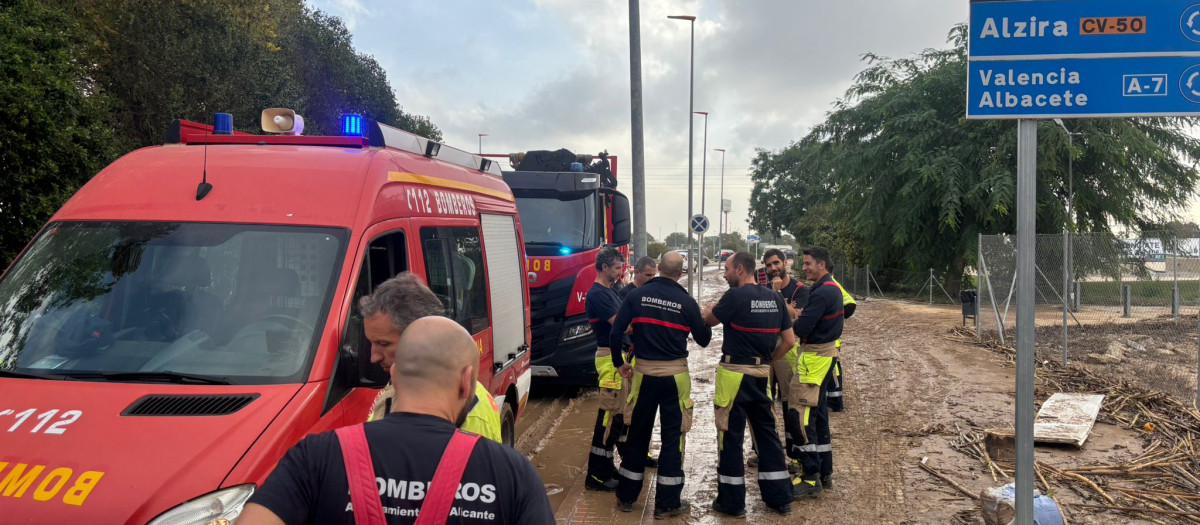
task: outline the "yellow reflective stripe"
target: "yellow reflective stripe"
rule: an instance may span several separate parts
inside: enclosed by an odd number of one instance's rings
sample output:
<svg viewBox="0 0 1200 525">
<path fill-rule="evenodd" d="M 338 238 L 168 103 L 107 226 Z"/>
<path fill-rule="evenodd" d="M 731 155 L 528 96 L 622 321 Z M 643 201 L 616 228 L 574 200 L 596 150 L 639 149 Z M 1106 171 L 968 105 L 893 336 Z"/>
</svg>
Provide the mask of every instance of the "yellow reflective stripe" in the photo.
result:
<svg viewBox="0 0 1200 525">
<path fill-rule="evenodd" d="M 389 171 L 388 176 L 388 182 L 399 182 L 432 186 L 462 190 L 483 194 L 513 203 L 514 199 L 510 193 L 495 189 L 485 187 L 480 185 L 437 177 L 412 173 Z"/>
<path fill-rule="evenodd" d="M 832 282 L 838 286 L 841 292 L 843 300 L 843 305 L 857 304 L 853 298 L 837 280 L 830 273 L 830 278 Z"/>
</svg>

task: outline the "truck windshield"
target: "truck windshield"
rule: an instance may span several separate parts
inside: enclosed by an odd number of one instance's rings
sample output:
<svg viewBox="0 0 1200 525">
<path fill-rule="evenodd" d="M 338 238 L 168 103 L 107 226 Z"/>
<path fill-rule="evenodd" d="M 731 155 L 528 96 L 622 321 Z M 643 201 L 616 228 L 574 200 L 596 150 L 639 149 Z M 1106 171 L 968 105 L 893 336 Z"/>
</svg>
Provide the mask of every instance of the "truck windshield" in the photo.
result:
<svg viewBox="0 0 1200 525">
<path fill-rule="evenodd" d="M 0 371 L 8 375 L 71 379 L 135 381 L 158 380 L 254 384 L 300 382 L 305 379 L 347 239 L 345 229 L 201 223 L 121 222 L 61 222 L 50 225 L 0 281 Z"/>
<path fill-rule="evenodd" d="M 602 215 L 597 204 L 597 195 L 593 193 L 580 197 L 566 200 L 550 197 L 516 197 L 527 255 L 539 256 L 567 255 L 575 252 L 589 250 L 600 245 L 600 237 L 599 226 L 602 221 Z"/>
</svg>

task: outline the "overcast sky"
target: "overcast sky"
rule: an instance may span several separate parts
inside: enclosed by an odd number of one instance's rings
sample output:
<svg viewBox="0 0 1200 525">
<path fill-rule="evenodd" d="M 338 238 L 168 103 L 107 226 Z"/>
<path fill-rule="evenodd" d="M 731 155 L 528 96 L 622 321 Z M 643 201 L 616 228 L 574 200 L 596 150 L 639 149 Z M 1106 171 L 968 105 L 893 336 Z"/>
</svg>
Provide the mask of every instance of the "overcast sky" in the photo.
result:
<svg viewBox="0 0 1200 525">
<path fill-rule="evenodd" d="M 823 117 L 864 66 L 860 56 L 868 52 L 894 57 L 910 56 L 928 47 L 946 47 L 946 36 L 953 24 L 967 20 L 967 0 L 843 0 L 832 2 L 785 0 L 712 1 L 655 0 L 641 3 L 641 23 L 648 231 L 656 238 L 686 227 L 687 209 L 689 24 L 665 18 L 671 14 L 695 14 L 695 110 L 711 112 L 708 123 L 707 213 L 715 221 L 718 207 L 722 156 L 711 149 L 725 148 L 725 196 L 733 201 L 729 228 L 745 233 L 751 183 L 747 173 L 755 148 L 778 149 L 798 139 Z M 312 6 L 341 17 L 353 33 L 356 49 L 374 56 L 385 69 L 404 111 L 429 116 L 452 145 L 475 152 L 482 132 L 484 152 L 497 153 L 566 147 L 576 153 L 606 151 L 619 157 L 619 188 L 631 196 L 628 0 L 506 0 L 502 1 L 432 0 L 309 0 Z M 695 117 L 695 211 L 700 211 L 703 117 Z"/>
</svg>

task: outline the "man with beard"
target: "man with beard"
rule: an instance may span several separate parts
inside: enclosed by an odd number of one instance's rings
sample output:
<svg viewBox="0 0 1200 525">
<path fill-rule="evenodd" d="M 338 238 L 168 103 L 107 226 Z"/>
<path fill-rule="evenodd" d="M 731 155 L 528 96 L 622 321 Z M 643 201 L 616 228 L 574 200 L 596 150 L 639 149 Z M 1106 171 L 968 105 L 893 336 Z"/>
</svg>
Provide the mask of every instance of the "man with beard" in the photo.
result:
<svg viewBox="0 0 1200 525">
<path fill-rule="evenodd" d="M 783 251 L 773 247 L 763 253 L 763 262 L 766 275 L 771 288 L 779 292 L 783 298 L 790 318 L 794 321 L 799 316 L 799 311 L 808 302 L 809 288 L 791 278 L 788 271 L 787 258 Z M 798 355 L 797 348 L 794 344 L 782 358 L 773 360 L 771 365 L 774 384 L 777 388 L 784 415 L 788 410 L 788 392 Z M 798 463 L 793 460 L 789 462 L 789 471 L 794 473 L 799 470 Z M 785 441 L 789 447 L 794 437 L 785 430 Z M 747 463 L 753 467 L 757 467 L 758 459 L 757 454 Z M 757 443 L 753 442 L 756 454 L 757 453 Z"/>
<path fill-rule="evenodd" d="M 791 318 L 782 297 L 778 293 L 757 284 L 754 258 L 747 253 L 738 251 L 726 261 L 725 278 L 731 287 L 714 306 L 711 302 L 705 314 L 706 325 L 724 324 L 721 360 L 716 370 L 715 419 L 718 432 L 719 459 L 718 468 L 718 495 L 712 506 L 714 510 L 732 516 L 745 516 L 745 469 L 742 452 L 745 427 L 749 425 L 760 454 L 758 482 L 762 499 L 770 509 L 786 514 L 791 511 L 792 489 L 783 449 L 775 425 L 775 417 L 769 392 L 770 363 L 784 354 L 794 343 Z"/>
<path fill-rule="evenodd" d="M 596 278 L 585 297 L 585 312 L 597 342 L 597 351 L 595 359 L 600 395 L 600 403 L 589 452 L 585 488 L 591 490 L 616 491 L 618 483 L 614 461 L 614 453 L 619 437 L 624 433 L 624 403 L 627 398 L 629 385 L 625 382 L 614 365 L 613 350 L 620 357 L 621 348 L 610 349 L 609 332 L 622 301 L 613 287 L 622 275 L 624 260 L 620 252 L 612 247 L 605 247 L 598 252 L 595 259 Z"/>
<path fill-rule="evenodd" d="M 359 299 L 359 310 L 363 317 L 364 332 L 371 344 L 370 361 L 389 371 L 394 361 L 395 347 L 407 327 L 419 318 L 438 315 L 444 312 L 444 306 L 434 293 L 414 273 L 403 272 L 376 287 L 372 294 Z M 497 442 L 503 442 L 499 410 L 486 386 L 476 382 L 476 401 L 461 428 Z M 381 420 L 391 411 L 395 396 L 393 385 L 389 384 L 378 394 L 367 421 Z"/>
<path fill-rule="evenodd" d="M 454 428 L 465 420 L 473 402 L 479 362 L 477 348 L 469 333 L 450 318 L 427 316 L 412 323 L 398 341 L 391 371 L 396 396 L 393 411 L 382 420 L 308 436 L 291 448 L 246 506 L 238 521 L 238 525 L 333 523 L 415 523 L 418 513 L 436 523 L 476 523 L 480 522 L 553 524 L 555 520 L 540 477 L 529 461 L 513 449 Z"/>
</svg>

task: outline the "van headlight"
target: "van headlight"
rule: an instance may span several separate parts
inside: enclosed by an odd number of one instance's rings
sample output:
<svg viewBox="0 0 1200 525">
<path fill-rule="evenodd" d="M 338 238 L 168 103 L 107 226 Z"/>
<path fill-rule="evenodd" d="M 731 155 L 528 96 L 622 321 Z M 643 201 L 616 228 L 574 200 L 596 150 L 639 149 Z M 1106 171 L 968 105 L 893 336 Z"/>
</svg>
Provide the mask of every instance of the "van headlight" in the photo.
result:
<svg viewBox="0 0 1200 525">
<path fill-rule="evenodd" d="M 579 324 L 568 327 L 564 331 L 560 342 L 567 342 L 579 339 L 588 336 L 592 334 L 592 330 L 590 324 Z"/>
<path fill-rule="evenodd" d="M 147 525 L 206 525 L 214 523 L 223 523 L 219 520 L 230 522 L 236 519 L 243 509 L 244 505 L 254 493 L 256 487 L 252 484 L 244 484 L 210 493 L 177 506 L 165 512 L 154 519 Z"/>
</svg>

